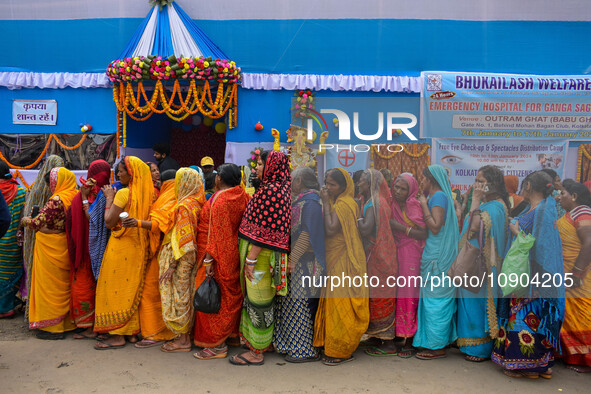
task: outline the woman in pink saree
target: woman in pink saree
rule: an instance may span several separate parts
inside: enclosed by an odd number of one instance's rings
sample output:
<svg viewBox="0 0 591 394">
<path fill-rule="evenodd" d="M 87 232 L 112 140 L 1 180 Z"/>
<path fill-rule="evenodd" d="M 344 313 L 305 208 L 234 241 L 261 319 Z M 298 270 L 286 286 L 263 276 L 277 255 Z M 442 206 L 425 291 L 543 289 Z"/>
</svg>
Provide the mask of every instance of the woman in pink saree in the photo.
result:
<svg viewBox="0 0 591 394">
<path fill-rule="evenodd" d="M 418 188 L 418 181 L 410 173 L 403 173 L 395 181 L 392 187 L 393 204 L 392 202 L 393 217 L 390 223 L 397 246 L 398 274 L 399 281 L 398 285 L 396 309 L 396 336 L 405 338 L 404 347 L 398 353 L 399 357 L 408 358 L 413 356 L 412 339 L 417 329 L 417 311 L 419 302 L 420 282 L 414 283 L 419 280 L 420 272 L 421 258 L 427 235 L 422 209 L 417 198 Z"/>
</svg>

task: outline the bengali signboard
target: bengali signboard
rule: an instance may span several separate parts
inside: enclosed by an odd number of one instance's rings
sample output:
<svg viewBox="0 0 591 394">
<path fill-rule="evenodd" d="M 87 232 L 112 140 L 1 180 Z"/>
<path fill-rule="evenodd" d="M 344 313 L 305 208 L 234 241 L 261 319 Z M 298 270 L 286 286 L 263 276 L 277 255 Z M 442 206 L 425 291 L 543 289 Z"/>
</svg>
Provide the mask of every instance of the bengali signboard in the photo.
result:
<svg viewBox="0 0 591 394">
<path fill-rule="evenodd" d="M 13 124 L 49 125 L 56 125 L 57 119 L 57 104 L 56 100 L 29 100 L 13 99 Z"/>
<path fill-rule="evenodd" d="M 473 184 L 479 168 L 486 165 L 494 165 L 499 167 L 505 175 L 516 175 L 521 182 L 529 173 L 547 168 L 554 169 L 562 179 L 565 165 L 568 141 L 497 140 L 451 139 L 434 139 L 432 147 L 433 151 L 433 164 L 439 164 L 445 167 L 449 175 L 453 189 L 460 189 L 463 193 Z"/>
<path fill-rule="evenodd" d="M 580 140 L 591 139 L 591 76 L 551 76 L 427 71 L 422 73 L 423 85 L 421 96 L 421 138 L 495 138 L 518 139 L 561 139 Z"/>
</svg>

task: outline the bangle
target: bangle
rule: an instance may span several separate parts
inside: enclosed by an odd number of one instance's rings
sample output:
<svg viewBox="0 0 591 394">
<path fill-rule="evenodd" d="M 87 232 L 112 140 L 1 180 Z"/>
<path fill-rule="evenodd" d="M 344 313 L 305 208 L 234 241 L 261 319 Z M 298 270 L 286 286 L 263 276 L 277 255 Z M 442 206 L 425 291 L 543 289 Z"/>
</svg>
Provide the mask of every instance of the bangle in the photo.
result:
<svg viewBox="0 0 591 394">
<path fill-rule="evenodd" d="M 426 221 L 430 219 L 432 219 L 432 215 L 426 215 L 424 220 Z"/>
<path fill-rule="evenodd" d="M 138 228 L 142 228 L 142 221 L 141 220 L 137 220 L 138 226 L 137 224 Z"/>
<path fill-rule="evenodd" d="M 207 263 L 206 264 L 205 260 L 203 266 L 206 267 L 210 266 L 213 264 L 211 262 Z"/>
<path fill-rule="evenodd" d="M 247 257 L 245 259 L 247 263 L 251 263 L 255 264 L 257 263 L 257 259 L 256 258 L 253 260 L 252 260 Z"/>
<path fill-rule="evenodd" d="M 203 262 L 205 263 L 209 263 L 213 261 L 214 259 L 212 258 L 210 259 L 204 259 Z"/>
<path fill-rule="evenodd" d="M 105 209 L 106 210 L 110 209 L 112 207 L 110 206 L 106 206 Z"/>
<path fill-rule="evenodd" d="M 245 264 L 249 266 L 254 266 L 257 264 L 255 263 L 249 263 L 248 260 Z"/>
<path fill-rule="evenodd" d="M 409 236 L 410 232 L 412 229 L 411 227 L 407 227 L 406 231 L 406 235 Z"/>
<path fill-rule="evenodd" d="M 578 271 L 581 272 L 585 271 L 585 269 L 580 268 L 575 265 L 574 267 L 573 265 L 573 269 Z"/>
</svg>

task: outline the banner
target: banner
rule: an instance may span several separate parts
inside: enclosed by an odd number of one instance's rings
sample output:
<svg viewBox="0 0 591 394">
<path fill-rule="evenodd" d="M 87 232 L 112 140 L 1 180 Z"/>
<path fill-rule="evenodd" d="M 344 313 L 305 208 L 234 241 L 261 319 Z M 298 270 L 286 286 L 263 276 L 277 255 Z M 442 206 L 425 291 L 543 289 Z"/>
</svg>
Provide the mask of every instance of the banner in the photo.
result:
<svg viewBox="0 0 591 394">
<path fill-rule="evenodd" d="M 553 169 L 562 179 L 565 165 L 568 141 L 537 141 L 533 142 L 529 140 L 486 140 L 482 141 L 454 139 L 434 139 L 432 147 L 433 164 L 439 164 L 445 167 L 448 173 L 453 189 L 460 189 L 463 193 L 473 184 L 479 168 L 488 165 L 498 166 L 505 175 L 516 175 L 521 182 L 528 174 L 546 168 Z"/>
<path fill-rule="evenodd" d="M 420 129 L 422 138 L 495 138 L 536 140 L 541 139 L 583 140 L 591 138 L 591 76 L 543 76 L 508 74 L 467 73 L 428 71 L 422 72 L 423 86 L 421 94 L 421 116 Z"/>
</svg>

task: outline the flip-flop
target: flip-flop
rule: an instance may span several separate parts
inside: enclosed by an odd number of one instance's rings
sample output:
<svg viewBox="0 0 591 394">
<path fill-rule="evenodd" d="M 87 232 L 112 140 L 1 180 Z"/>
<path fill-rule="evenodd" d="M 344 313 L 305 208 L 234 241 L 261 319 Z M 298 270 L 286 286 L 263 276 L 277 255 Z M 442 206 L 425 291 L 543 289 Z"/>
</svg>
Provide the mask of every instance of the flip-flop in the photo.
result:
<svg viewBox="0 0 591 394">
<path fill-rule="evenodd" d="M 538 379 L 540 375 L 539 373 L 530 373 L 522 371 L 516 370 L 503 370 L 504 374 L 507 376 L 515 378 L 517 378 Z"/>
<path fill-rule="evenodd" d="M 215 352 L 209 348 L 205 348 L 200 350 L 192 355 L 196 358 L 202 360 L 219 359 L 228 357 L 227 356 L 227 348 L 226 346 L 226 350 L 222 352 L 218 353 Z M 202 353 L 205 353 L 205 357 L 202 356 Z"/>
<path fill-rule="evenodd" d="M 298 358 L 291 356 L 287 355 L 286 357 L 285 355 L 285 361 L 291 363 L 300 363 L 315 362 L 320 360 L 320 354 L 315 357 Z"/>
<path fill-rule="evenodd" d="M 250 361 L 242 356 L 241 354 L 236 354 L 236 355 L 230 358 L 229 357 L 229 362 L 234 365 L 243 366 L 247 366 L 252 365 L 256 366 L 264 364 L 264 360 L 259 361 L 261 362 L 256 362 Z M 245 362 L 246 363 L 241 363 L 235 360 L 237 358 Z"/>
<path fill-rule="evenodd" d="M 188 348 L 184 347 L 175 347 L 171 349 L 170 350 L 165 348 L 165 346 L 173 342 L 167 342 L 160 347 L 161 351 L 168 353 L 186 352 L 190 352 L 192 349 L 192 347 L 190 345 Z M 173 346 L 175 345 L 170 345 Z"/>
<path fill-rule="evenodd" d="M 74 334 L 73 339 L 78 340 L 89 339 L 96 340 L 98 339 L 98 335 L 93 336 L 89 336 L 84 334 L 81 332 Z"/>
<path fill-rule="evenodd" d="M 463 358 L 465 358 L 465 360 L 476 363 L 480 363 L 489 360 L 489 358 L 486 358 L 474 356 L 467 355 Z"/>
<path fill-rule="evenodd" d="M 126 346 L 126 343 L 125 343 L 121 345 L 113 345 L 103 341 L 99 343 L 101 343 L 107 346 L 98 346 L 98 342 L 96 345 L 95 343 L 94 349 L 99 350 L 106 350 L 122 348 Z"/>
<path fill-rule="evenodd" d="M 393 353 L 389 352 L 385 350 L 375 346 L 371 346 L 365 350 L 365 353 L 370 356 L 379 357 L 386 357 L 395 356 L 398 354 L 398 350 Z"/>
<path fill-rule="evenodd" d="M 415 354 L 415 357 L 422 360 L 430 360 L 442 358 L 446 358 L 447 357 L 447 353 L 438 355 L 426 353 L 423 353 L 426 355 L 423 355 L 419 354 L 422 352 Z"/>
<path fill-rule="evenodd" d="M 354 356 L 351 356 L 347 358 L 342 359 L 326 356 L 327 358 L 323 360 L 322 361 L 323 364 L 329 366 L 335 366 L 339 365 L 355 360 Z M 335 361 L 335 360 L 339 360 L 340 361 Z"/>
<path fill-rule="evenodd" d="M 406 359 L 411 358 L 415 355 L 416 351 L 416 349 L 414 348 L 403 348 L 398 352 L 397 356 Z M 401 354 L 403 353 L 408 353 L 406 354 Z"/>
<path fill-rule="evenodd" d="M 143 339 L 133 345 L 137 348 L 149 348 L 162 345 L 164 341 L 156 341 L 147 339 Z"/>
</svg>

